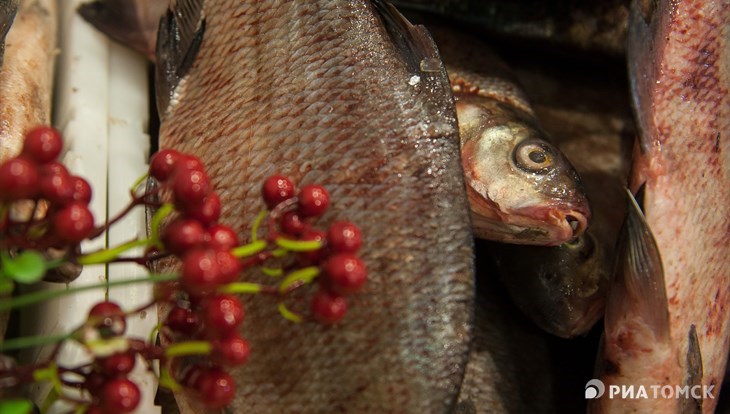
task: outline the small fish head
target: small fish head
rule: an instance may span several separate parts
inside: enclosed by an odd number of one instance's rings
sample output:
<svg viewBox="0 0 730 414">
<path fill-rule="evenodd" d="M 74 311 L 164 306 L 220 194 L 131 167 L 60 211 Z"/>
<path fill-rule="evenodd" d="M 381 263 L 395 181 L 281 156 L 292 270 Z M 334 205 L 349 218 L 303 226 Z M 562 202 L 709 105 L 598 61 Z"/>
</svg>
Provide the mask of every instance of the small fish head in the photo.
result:
<svg viewBox="0 0 730 414">
<path fill-rule="evenodd" d="M 540 328 L 559 337 L 570 338 L 587 332 L 603 314 L 606 296 L 612 265 L 607 250 L 613 246 L 601 245 L 590 230 L 577 238 L 559 246 L 542 246 L 494 245 L 492 251 L 495 257 L 501 278 L 517 306 Z"/>
<path fill-rule="evenodd" d="M 462 147 L 462 160 L 472 212 L 475 235 L 480 238 L 520 244 L 549 245 L 558 245 L 580 236 L 587 228 L 591 212 L 579 178 L 575 170 L 562 153 L 545 138 L 545 134 L 535 126 L 529 115 L 496 101 L 478 96 L 460 96 L 456 104 Z"/>
</svg>

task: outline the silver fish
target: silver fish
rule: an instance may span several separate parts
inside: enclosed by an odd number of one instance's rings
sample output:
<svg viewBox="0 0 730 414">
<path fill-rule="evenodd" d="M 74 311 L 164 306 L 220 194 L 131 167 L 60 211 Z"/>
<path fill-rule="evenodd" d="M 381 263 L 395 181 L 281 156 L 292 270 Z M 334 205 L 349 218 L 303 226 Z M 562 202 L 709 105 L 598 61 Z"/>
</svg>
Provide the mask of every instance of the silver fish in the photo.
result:
<svg viewBox="0 0 730 414">
<path fill-rule="evenodd" d="M 471 208 L 475 237 L 518 244 L 558 245 L 582 235 L 587 227 L 591 213 L 579 178 L 572 165 L 550 141 L 539 125 L 524 93 L 507 66 L 496 57 L 487 46 L 475 38 L 446 28 L 431 26 L 430 29 L 439 47 L 448 71 L 454 94 L 459 125 L 463 166 Z"/>
<path fill-rule="evenodd" d="M 270 298 L 256 297 L 246 301 L 247 317 L 241 333 L 251 344 L 252 355 L 247 365 L 233 372 L 239 390 L 227 412 L 265 413 L 278 412 L 318 413 L 325 412 L 432 413 L 447 412 L 454 403 L 464 371 L 469 341 L 473 296 L 472 243 L 463 178 L 459 162 L 458 133 L 448 79 L 430 37 L 422 27 L 413 27 L 383 1 L 342 0 L 281 2 L 212 0 L 176 2 L 164 19 L 157 49 L 161 147 L 193 152 L 202 159 L 224 204 L 222 220 L 242 233 L 262 206 L 259 183 L 277 171 L 301 183 L 318 182 L 327 188 L 336 204 L 323 223 L 344 216 L 361 226 L 364 234 L 362 255 L 371 276 L 363 292 L 352 297 L 350 312 L 341 325 L 335 328 L 309 324 L 294 325 L 281 318 Z M 182 413 L 201 412 L 191 395 L 177 395 Z"/>
</svg>

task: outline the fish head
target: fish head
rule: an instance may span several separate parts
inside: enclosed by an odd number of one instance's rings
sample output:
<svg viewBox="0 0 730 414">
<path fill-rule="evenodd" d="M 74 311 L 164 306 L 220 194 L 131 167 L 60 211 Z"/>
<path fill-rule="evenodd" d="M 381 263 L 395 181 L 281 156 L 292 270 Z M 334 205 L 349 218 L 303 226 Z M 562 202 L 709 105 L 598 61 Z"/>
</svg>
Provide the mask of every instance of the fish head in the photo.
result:
<svg viewBox="0 0 730 414">
<path fill-rule="evenodd" d="M 603 245 L 589 230 L 580 236 L 559 246 L 525 246 L 501 244 L 494 243 L 491 247 L 502 281 L 516 304 L 524 314 L 543 330 L 560 337 L 570 338 L 587 332 L 603 314 L 612 266 L 610 262 L 612 245 Z"/>
<path fill-rule="evenodd" d="M 517 244 L 548 245 L 559 245 L 580 236 L 587 229 L 591 214 L 590 208 L 577 173 L 565 156 L 545 138 L 545 134 L 520 110 L 494 100 L 480 96 L 455 94 L 461 141 L 462 161 L 471 209 L 475 237 Z"/>
</svg>

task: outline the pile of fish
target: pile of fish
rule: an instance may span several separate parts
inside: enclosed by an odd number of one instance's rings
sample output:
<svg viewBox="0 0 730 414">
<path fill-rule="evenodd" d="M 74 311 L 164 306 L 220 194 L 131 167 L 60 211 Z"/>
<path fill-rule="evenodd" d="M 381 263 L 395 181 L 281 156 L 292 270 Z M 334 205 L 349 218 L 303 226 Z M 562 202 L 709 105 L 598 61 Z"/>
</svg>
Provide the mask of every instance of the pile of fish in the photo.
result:
<svg viewBox="0 0 730 414">
<path fill-rule="evenodd" d="M 223 220 L 243 234 L 260 209 L 259 184 L 272 173 L 286 174 L 299 183 L 320 182 L 338 203 L 323 221 L 347 218 L 363 227 L 363 256 L 371 277 L 343 323 L 335 327 L 287 323 L 265 297 L 248 300 L 244 333 L 253 350 L 249 364 L 233 371 L 238 394 L 226 412 L 267 413 L 524 413 L 582 412 L 586 409 L 584 384 L 592 378 L 601 380 L 607 394 L 587 402 L 589 413 L 713 413 L 718 401 L 730 344 L 730 101 L 729 0 L 682 0 L 589 2 L 559 18 L 563 6 L 538 11 L 552 15 L 532 32 L 521 15 L 533 2 L 403 1 L 401 11 L 383 0 L 343 0 L 280 2 L 219 0 L 105 1 L 89 2 L 80 11 L 91 23 L 155 61 L 160 147 L 195 153 L 206 165 L 223 203 Z M 565 64 L 536 65 L 535 56 L 555 58 L 563 47 L 609 53 L 611 63 L 586 63 L 585 70 L 614 65 L 619 70 L 628 62 L 629 80 L 604 79 Z M 611 386 L 686 386 L 710 388 L 710 398 L 608 398 Z M 23 0 L 6 41 L 5 60 L 0 73 L 1 109 L 24 98 L 23 92 L 4 89 L 3 79 L 15 73 L 12 34 L 25 12 Z M 2 139 L 4 157 L 27 125 L 0 110 Z M 533 53 L 510 53 L 510 45 L 526 45 L 525 38 L 549 42 L 550 50 Z M 0 33 L 6 33 L 19 1 L 0 1 Z M 180 393 L 173 409 L 185 414 L 205 412 L 191 396 Z M 486 38 L 504 40 L 501 50 L 513 68 L 485 43 Z M 581 362 L 576 381 L 569 381 L 570 358 Z M 578 343 L 585 357 L 565 354 Z M 47 122 L 47 116 L 35 115 L 33 122 Z"/>
</svg>

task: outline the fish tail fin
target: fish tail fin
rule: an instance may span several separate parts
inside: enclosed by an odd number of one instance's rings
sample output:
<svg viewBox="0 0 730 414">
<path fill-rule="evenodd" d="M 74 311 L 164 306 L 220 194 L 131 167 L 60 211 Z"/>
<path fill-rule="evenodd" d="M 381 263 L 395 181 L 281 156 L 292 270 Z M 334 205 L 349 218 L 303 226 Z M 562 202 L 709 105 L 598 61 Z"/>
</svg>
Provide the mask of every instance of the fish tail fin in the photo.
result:
<svg viewBox="0 0 730 414">
<path fill-rule="evenodd" d="M 652 332 L 656 340 L 669 340 L 669 320 L 668 305 L 664 282 L 664 273 L 660 254 L 653 236 L 634 197 L 629 190 L 626 190 L 629 204 L 618 247 L 618 260 L 615 277 L 607 298 L 605 322 L 607 333 L 622 324 L 627 315 L 640 318 Z"/>
<path fill-rule="evenodd" d="M 203 39 L 205 28 L 205 17 L 203 11 L 204 0 L 172 0 L 167 12 L 160 20 L 157 43 L 156 90 L 158 111 L 161 115 L 165 114 L 179 82 L 193 63 Z"/>
<path fill-rule="evenodd" d="M 3 60 L 5 44 L 5 39 L 15 17 L 18 7 L 19 0 L 0 0 L 0 68 L 1 68 Z"/>
<path fill-rule="evenodd" d="M 703 375 L 702 359 L 699 341 L 694 324 L 691 324 L 688 336 L 688 347 L 686 357 L 686 374 L 684 384 L 690 387 L 696 386 L 700 386 Z M 686 398 L 681 401 L 680 408 L 678 412 L 684 414 L 701 414 L 703 411 L 703 402 L 702 398 L 696 398 L 690 393 L 690 398 Z"/>
</svg>

